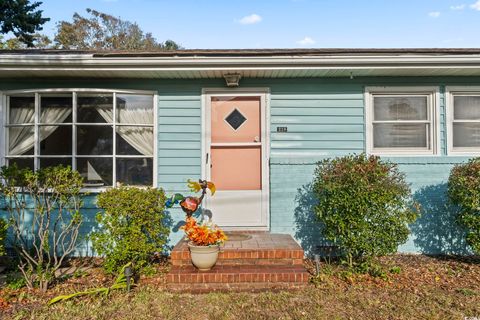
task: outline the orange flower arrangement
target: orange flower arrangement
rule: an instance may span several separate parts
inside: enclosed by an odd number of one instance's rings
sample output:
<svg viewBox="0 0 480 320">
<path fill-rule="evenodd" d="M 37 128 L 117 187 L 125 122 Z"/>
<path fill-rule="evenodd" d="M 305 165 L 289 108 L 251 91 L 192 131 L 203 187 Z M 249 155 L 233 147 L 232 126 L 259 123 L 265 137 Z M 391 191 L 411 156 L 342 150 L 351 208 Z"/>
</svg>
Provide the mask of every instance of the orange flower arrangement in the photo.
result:
<svg viewBox="0 0 480 320">
<path fill-rule="evenodd" d="M 223 231 L 216 225 L 212 223 L 208 223 L 198 224 L 195 218 L 191 217 L 187 217 L 185 225 L 181 227 L 185 232 L 187 238 L 194 244 L 198 246 L 204 246 L 217 245 L 221 244 L 227 240 L 227 237 Z"/>
</svg>

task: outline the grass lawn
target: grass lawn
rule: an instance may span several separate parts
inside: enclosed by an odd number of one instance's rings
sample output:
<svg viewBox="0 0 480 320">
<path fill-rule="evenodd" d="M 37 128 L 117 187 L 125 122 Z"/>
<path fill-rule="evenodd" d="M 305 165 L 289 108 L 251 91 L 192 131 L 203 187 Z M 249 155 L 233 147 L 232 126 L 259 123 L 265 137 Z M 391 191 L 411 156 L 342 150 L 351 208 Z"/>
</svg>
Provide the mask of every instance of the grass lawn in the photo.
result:
<svg viewBox="0 0 480 320">
<path fill-rule="evenodd" d="M 324 272 L 310 285 L 303 290 L 280 292 L 246 293 L 213 293 L 200 295 L 180 294 L 172 294 L 164 290 L 161 273 L 154 277 L 143 279 L 139 287 L 130 293 L 115 292 L 105 299 L 98 297 L 82 298 L 48 307 L 45 302 L 59 292 L 72 292 L 73 288 L 95 287 L 96 277 L 84 276 L 82 281 L 72 279 L 54 289 L 46 296 L 36 292 L 0 290 L 0 294 L 9 305 L 0 310 L 5 319 L 193 319 L 365 319 L 463 319 L 470 317 L 480 317 L 480 264 L 478 260 L 465 261 L 405 255 L 384 259 L 384 264 L 397 266 L 396 271 L 388 274 L 388 279 L 373 278 L 367 275 L 354 275 L 343 272 L 339 267 L 324 265 Z"/>
</svg>

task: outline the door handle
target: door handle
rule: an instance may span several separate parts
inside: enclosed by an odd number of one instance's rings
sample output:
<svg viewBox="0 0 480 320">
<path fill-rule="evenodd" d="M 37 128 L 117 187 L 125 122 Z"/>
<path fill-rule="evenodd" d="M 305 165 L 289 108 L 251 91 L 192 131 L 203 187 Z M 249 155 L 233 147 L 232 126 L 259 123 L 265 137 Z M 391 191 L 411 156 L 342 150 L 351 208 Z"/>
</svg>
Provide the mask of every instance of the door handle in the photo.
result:
<svg viewBox="0 0 480 320">
<path fill-rule="evenodd" d="M 206 164 L 210 163 L 209 162 L 209 153 L 206 153 Z"/>
</svg>

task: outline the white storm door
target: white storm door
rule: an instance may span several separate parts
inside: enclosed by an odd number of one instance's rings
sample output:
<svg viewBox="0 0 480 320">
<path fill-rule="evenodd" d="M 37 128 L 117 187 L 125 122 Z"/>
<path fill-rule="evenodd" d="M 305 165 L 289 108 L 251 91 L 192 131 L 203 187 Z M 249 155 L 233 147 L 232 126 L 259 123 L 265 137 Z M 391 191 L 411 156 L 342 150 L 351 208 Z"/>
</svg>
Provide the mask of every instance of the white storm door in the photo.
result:
<svg viewBox="0 0 480 320">
<path fill-rule="evenodd" d="M 268 207 L 268 185 L 267 144 L 265 102 L 265 95 L 213 95 L 207 95 L 205 128 L 206 148 L 205 162 L 207 179 L 215 183 L 217 190 L 215 196 L 206 198 L 205 207 L 211 211 L 214 222 L 223 227 L 243 229 L 251 227 L 267 227 Z"/>
</svg>

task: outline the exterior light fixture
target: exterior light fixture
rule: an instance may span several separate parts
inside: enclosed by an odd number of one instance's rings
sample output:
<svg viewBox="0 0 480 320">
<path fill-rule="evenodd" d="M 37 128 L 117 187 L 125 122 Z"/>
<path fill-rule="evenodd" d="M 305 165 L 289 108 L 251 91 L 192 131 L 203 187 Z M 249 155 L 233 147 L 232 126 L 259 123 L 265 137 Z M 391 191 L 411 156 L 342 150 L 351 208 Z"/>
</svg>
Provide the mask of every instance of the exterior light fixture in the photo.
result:
<svg viewBox="0 0 480 320">
<path fill-rule="evenodd" d="M 239 82 L 241 78 L 241 76 L 239 73 L 235 73 L 233 74 L 224 74 L 224 76 L 223 76 L 226 82 L 226 86 L 231 87 L 237 87 L 239 86 Z"/>
<path fill-rule="evenodd" d="M 319 254 L 315 254 L 314 257 L 315 264 L 316 270 L 316 275 L 318 276 L 320 272 L 320 256 Z"/>
<path fill-rule="evenodd" d="M 131 267 L 129 266 L 124 269 L 124 274 L 126 278 L 127 293 L 128 292 L 130 292 L 131 286 L 131 278 L 133 275 L 133 271 Z"/>
</svg>

